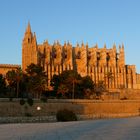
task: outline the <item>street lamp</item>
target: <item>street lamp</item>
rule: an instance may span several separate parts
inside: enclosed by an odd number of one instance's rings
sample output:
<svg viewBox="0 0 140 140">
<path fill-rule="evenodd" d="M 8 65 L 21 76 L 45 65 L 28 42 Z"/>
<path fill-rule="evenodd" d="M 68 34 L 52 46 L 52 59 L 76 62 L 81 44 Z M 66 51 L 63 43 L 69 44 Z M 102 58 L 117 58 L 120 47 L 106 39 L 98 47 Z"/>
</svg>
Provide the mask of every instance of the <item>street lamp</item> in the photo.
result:
<svg viewBox="0 0 140 140">
<path fill-rule="evenodd" d="M 40 119 L 40 115 L 41 107 L 40 106 L 36 106 L 38 107 L 36 108 L 39 113 L 39 121 Z"/>
</svg>

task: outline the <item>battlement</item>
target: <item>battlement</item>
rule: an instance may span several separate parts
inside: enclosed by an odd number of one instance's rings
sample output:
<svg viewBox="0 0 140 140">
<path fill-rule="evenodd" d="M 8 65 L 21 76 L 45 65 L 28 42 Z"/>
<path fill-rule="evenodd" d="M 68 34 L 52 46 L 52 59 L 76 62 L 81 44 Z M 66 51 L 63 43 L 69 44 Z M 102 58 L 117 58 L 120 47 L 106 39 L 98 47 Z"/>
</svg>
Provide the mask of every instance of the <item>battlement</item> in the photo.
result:
<svg viewBox="0 0 140 140">
<path fill-rule="evenodd" d="M 0 74 L 5 75 L 6 75 L 7 72 L 12 70 L 16 70 L 21 67 L 21 65 L 7 64 L 0 64 Z"/>
<path fill-rule="evenodd" d="M 0 64 L 0 68 L 20 68 L 21 66 L 22 65 L 10 64 Z"/>
</svg>

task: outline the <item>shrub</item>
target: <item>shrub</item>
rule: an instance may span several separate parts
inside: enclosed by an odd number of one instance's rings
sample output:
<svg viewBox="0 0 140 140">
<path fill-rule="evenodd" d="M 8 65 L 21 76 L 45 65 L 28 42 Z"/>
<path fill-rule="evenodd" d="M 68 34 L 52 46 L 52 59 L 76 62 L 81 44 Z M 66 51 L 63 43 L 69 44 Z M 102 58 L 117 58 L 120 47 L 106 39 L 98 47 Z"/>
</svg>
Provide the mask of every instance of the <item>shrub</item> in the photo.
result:
<svg viewBox="0 0 140 140">
<path fill-rule="evenodd" d="M 47 101 L 47 97 L 42 97 L 40 100 L 44 103 L 48 102 Z"/>
<path fill-rule="evenodd" d="M 70 110 L 65 109 L 63 110 L 59 110 L 56 115 L 57 121 L 63 121 L 61 122 L 72 121 L 77 121 L 77 117 L 75 113 L 74 112 Z"/>
<path fill-rule="evenodd" d="M 29 98 L 28 97 L 27 102 L 30 106 L 32 106 L 34 102 L 33 103 L 33 99 Z"/>
<path fill-rule="evenodd" d="M 32 117 L 32 114 L 30 113 L 25 113 L 25 116 L 28 117 Z"/>
<path fill-rule="evenodd" d="M 20 105 L 24 105 L 25 104 L 25 100 L 24 99 L 20 99 Z"/>
<path fill-rule="evenodd" d="M 10 96 L 9 101 L 12 102 L 13 100 L 12 96 L 11 98 Z"/>
</svg>

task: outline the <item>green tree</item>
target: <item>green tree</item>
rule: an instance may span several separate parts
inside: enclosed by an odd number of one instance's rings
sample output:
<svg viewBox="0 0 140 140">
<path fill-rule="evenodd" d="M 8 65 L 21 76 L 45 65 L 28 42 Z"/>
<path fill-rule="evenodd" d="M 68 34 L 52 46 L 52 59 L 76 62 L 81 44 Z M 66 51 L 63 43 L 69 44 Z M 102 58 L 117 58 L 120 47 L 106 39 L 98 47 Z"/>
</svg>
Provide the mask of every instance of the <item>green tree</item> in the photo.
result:
<svg viewBox="0 0 140 140">
<path fill-rule="evenodd" d="M 97 97 L 101 98 L 101 94 L 102 95 L 104 91 L 106 91 L 105 85 L 103 81 L 99 81 L 98 84 L 95 84 L 94 91 L 95 92 Z"/>
<path fill-rule="evenodd" d="M 5 95 L 7 90 L 6 81 L 2 74 L 0 74 L 0 97 L 2 97 L 7 96 Z"/>
<path fill-rule="evenodd" d="M 51 80 L 51 86 L 52 86 L 54 91 L 57 92 L 58 88 L 60 84 L 60 75 L 58 75 L 54 74 L 52 79 Z"/>
<path fill-rule="evenodd" d="M 95 86 L 95 84 L 89 76 L 84 76 L 86 77 L 82 77 L 82 81 L 80 86 L 81 88 L 81 93 L 83 90 L 84 94 L 83 96 L 87 98 L 90 98 L 90 94 L 91 96 L 94 92 L 93 93 Z"/>
<path fill-rule="evenodd" d="M 61 97 L 66 97 L 66 95 L 64 94 L 68 93 L 68 87 L 64 84 L 60 84 L 60 85 L 57 90 L 57 94 L 61 94 L 63 96 Z"/>
<path fill-rule="evenodd" d="M 78 88 L 78 83 L 79 85 L 81 81 L 81 77 L 82 76 L 78 75 L 78 73 L 71 71 L 73 72 L 69 73 L 69 75 L 66 80 L 66 82 L 69 88 L 70 93 L 72 88 L 72 99 L 74 99 L 76 95 L 75 96 L 75 91 L 77 95 L 79 91 L 77 90 Z"/>
<path fill-rule="evenodd" d="M 22 78 L 22 73 L 21 68 L 16 69 L 18 70 L 12 70 L 7 72 L 6 74 L 6 78 L 8 82 L 8 84 L 11 90 L 15 92 L 16 94 L 17 99 L 19 96 L 19 85 Z"/>
<path fill-rule="evenodd" d="M 27 78 L 26 81 L 28 81 L 27 84 L 27 91 L 31 93 L 34 97 L 39 98 L 40 98 L 43 92 L 44 91 L 46 90 L 47 80 L 47 76 L 42 67 L 38 65 L 32 64 L 28 66 L 26 70 L 27 74 Z"/>
<path fill-rule="evenodd" d="M 65 86 L 63 85 L 65 85 L 66 88 L 67 86 L 68 92 L 65 93 L 67 93 L 67 97 L 70 98 L 75 98 L 75 91 L 77 95 L 78 91 L 79 93 L 78 89 L 78 85 L 79 85 L 81 80 L 81 76 L 76 72 L 75 72 L 72 70 L 66 70 L 68 71 L 64 71 L 59 75 L 54 75 L 51 81 L 52 84 L 50 85 L 53 85 L 54 91 L 55 89 L 57 94 L 59 86 L 61 88 L 62 88 L 61 85 Z"/>
</svg>

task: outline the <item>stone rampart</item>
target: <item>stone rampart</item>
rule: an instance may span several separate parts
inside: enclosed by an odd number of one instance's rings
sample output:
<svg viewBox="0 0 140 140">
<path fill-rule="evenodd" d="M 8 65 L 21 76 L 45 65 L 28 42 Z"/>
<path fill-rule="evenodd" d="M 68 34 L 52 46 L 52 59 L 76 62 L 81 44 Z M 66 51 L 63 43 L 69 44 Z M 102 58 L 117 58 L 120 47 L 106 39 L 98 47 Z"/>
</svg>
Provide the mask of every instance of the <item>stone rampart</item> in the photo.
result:
<svg viewBox="0 0 140 140">
<path fill-rule="evenodd" d="M 121 117 L 136 116 L 140 115 L 140 100 L 114 100 L 110 101 L 90 100 L 64 100 L 50 99 L 46 102 L 48 103 L 42 103 L 39 101 L 35 101 L 34 105 L 31 107 L 27 105 L 28 104 L 22 106 L 20 105 L 18 100 L 10 102 L 9 102 L 5 100 L 1 100 L 0 107 L 0 117 L 20 117 L 25 115 L 25 112 L 27 115 L 27 113 L 35 117 L 38 116 L 55 116 L 56 112 L 61 109 L 67 109 L 72 110 L 78 115 L 79 119 L 83 119 L 98 118 L 108 118 Z M 37 109 L 37 107 L 40 107 L 40 110 Z"/>
</svg>

